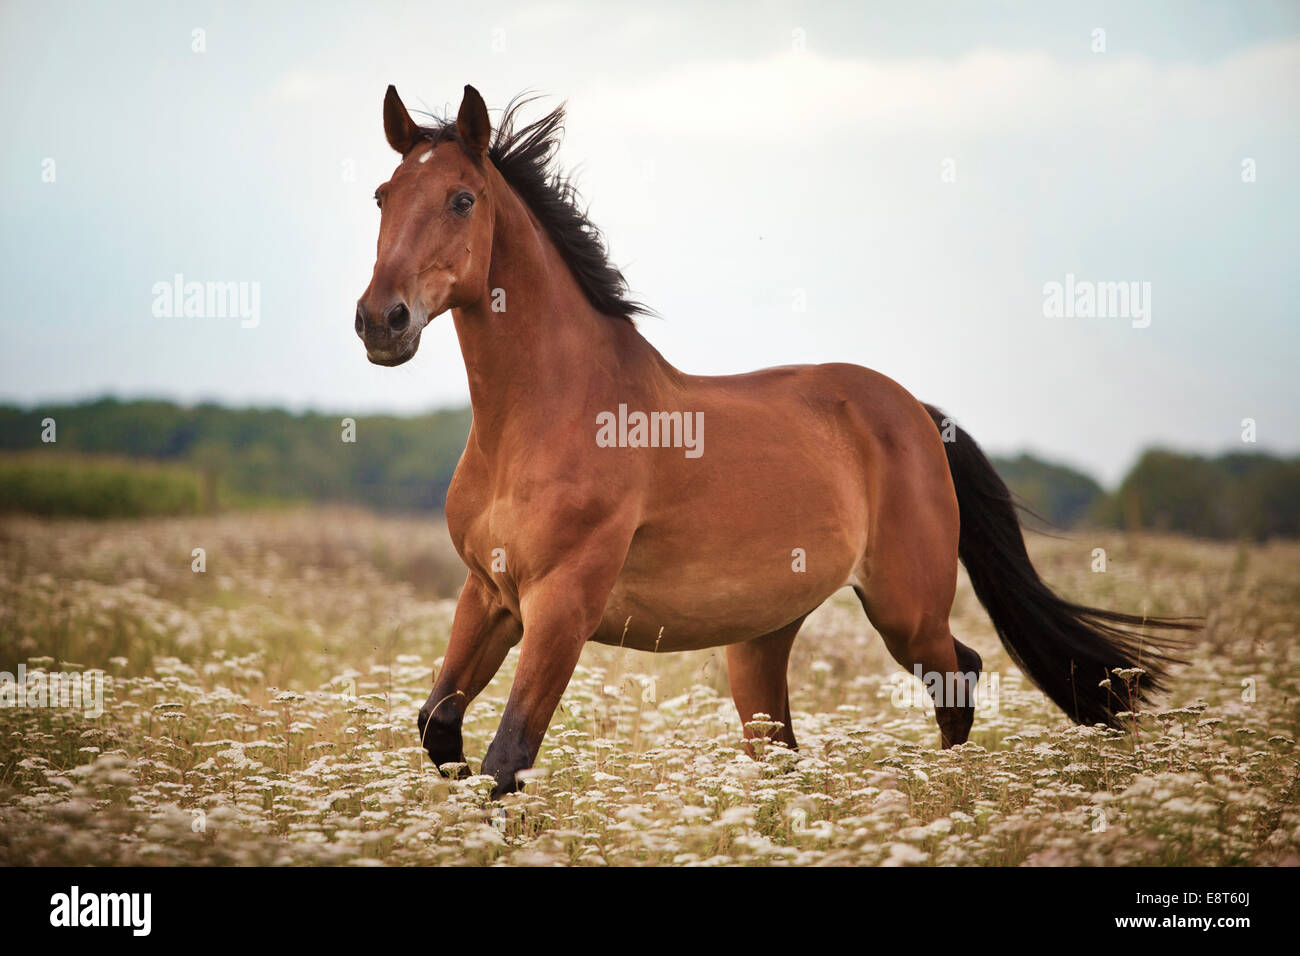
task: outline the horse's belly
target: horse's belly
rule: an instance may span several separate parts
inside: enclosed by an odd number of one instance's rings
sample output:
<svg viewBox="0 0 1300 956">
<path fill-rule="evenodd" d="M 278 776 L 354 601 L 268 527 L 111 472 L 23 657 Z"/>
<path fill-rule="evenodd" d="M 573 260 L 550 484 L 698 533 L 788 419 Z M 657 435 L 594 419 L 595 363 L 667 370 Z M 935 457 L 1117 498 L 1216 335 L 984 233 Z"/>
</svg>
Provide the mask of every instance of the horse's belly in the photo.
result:
<svg viewBox="0 0 1300 956">
<path fill-rule="evenodd" d="M 867 501 L 854 457 L 834 446 L 802 450 L 797 468 L 776 459 L 805 438 L 797 434 L 776 437 L 745 455 L 723 443 L 740 429 L 734 426 L 722 432 L 709 452 L 708 473 L 692 473 L 693 462 L 683 462 L 676 474 L 664 476 L 646 507 L 604 611 L 595 641 L 647 650 L 674 651 L 738 643 L 770 633 L 805 615 L 853 579 L 866 547 Z"/>
<path fill-rule="evenodd" d="M 742 642 L 770 633 L 814 609 L 849 580 L 855 561 L 853 550 L 823 542 L 821 551 L 811 558 L 803 549 L 774 544 L 767 549 L 757 548 L 701 554 L 684 550 L 668 570 L 649 571 L 660 563 L 649 556 L 638 555 L 635 545 L 608 599 L 600 627 L 592 639 L 600 643 L 661 652 L 688 650 Z"/>
<path fill-rule="evenodd" d="M 672 595 L 637 593 L 634 588 L 616 588 L 608 601 L 600 627 L 592 639 L 598 643 L 647 651 L 672 652 L 719 646 L 746 641 L 774 631 L 812 610 L 837 590 L 840 584 L 805 593 L 799 600 L 774 601 L 764 593 L 700 595 L 688 604 L 679 603 Z"/>
</svg>

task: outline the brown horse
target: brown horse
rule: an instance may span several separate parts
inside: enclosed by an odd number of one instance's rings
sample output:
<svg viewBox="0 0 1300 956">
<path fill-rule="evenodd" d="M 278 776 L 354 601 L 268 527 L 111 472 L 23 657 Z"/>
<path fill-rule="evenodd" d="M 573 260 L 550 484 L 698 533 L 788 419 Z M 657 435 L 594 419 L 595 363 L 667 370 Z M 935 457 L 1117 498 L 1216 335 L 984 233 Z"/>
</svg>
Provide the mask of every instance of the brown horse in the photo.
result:
<svg viewBox="0 0 1300 956">
<path fill-rule="evenodd" d="M 496 796 L 517 789 L 516 774 L 533 764 L 551 718 L 587 640 L 664 652 L 726 645 L 730 685 L 743 723 L 764 712 L 780 724 L 772 735 L 794 747 L 786 674 L 790 649 L 804 617 L 840 588 L 850 585 L 894 658 L 905 668 L 944 678 L 929 682 L 944 747 L 967 741 L 981 659 L 952 636 L 948 625 L 960 558 L 1012 659 L 1075 721 L 1108 723 L 1161 685 L 1173 641 L 1148 637 L 1138 629 L 1192 627 L 1192 622 L 1145 618 L 1073 605 L 1055 596 L 1039 579 L 1027 556 L 1010 493 L 968 434 L 884 375 L 855 365 L 790 366 L 719 378 L 677 371 L 641 336 L 630 319 L 645 308 L 626 297 L 623 276 L 608 261 L 601 236 L 578 208 L 570 184 L 551 169 L 563 108 L 519 129 L 513 102 L 493 135 L 484 100 L 467 85 L 456 120 L 419 127 L 390 85 L 382 110 L 386 138 L 403 159 L 375 196 L 382 210 L 374 275 L 356 309 L 355 326 L 371 362 L 397 366 L 415 355 L 424 325 L 450 309 L 467 371 L 474 423 L 446 498 L 446 521 L 467 571 L 442 669 L 418 720 L 422 743 L 436 764 L 464 763 L 461 727 L 465 709 L 496 673 L 510 648 L 522 642 L 514 684 L 481 771 L 496 777 Z M 1146 679 L 1132 692 L 1099 686 L 1114 668 L 1145 667 Z"/>
</svg>

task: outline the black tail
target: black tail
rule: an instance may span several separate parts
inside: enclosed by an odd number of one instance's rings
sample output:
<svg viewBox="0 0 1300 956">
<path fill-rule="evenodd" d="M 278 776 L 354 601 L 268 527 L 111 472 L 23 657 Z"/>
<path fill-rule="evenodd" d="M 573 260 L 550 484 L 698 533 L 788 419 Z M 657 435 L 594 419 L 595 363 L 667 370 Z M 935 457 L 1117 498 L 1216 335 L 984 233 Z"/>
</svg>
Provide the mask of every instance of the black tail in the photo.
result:
<svg viewBox="0 0 1300 956">
<path fill-rule="evenodd" d="M 1076 605 L 1058 597 L 1041 581 L 1027 554 L 1012 495 L 978 445 L 937 408 L 925 406 L 941 432 L 960 510 L 959 557 L 1007 652 L 1023 672 L 1060 708 L 1078 723 L 1119 726 L 1114 714 L 1130 711 L 1163 688 L 1169 665 L 1183 662 L 1171 653 L 1185 645 L 1178 639 L 1146 633 L 1152 629 L 1196 630 L 1202 623 L 1193 619 L 1151 618 Z M 1140 668 L 1145 672 L 1130 682 L 1115 674 L 1114 669 Z"/>
</svg>

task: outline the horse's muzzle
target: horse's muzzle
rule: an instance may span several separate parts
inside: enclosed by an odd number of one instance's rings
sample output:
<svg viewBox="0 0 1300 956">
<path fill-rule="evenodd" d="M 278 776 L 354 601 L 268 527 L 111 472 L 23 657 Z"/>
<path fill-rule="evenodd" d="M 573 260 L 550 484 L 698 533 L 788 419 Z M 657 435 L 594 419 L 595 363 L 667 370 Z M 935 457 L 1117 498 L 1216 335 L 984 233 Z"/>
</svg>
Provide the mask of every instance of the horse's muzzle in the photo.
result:
<svg viewBox="0 0 1300 956">
<path fill-rule="evenodd" d="M 405 302 L 397 301 L 378 311 L 368 307 L 364 297 L 357 305 L 354 322 L 355 331 L 365 346 L 368 359 L 375 364 L 392 367 L 403 364 L 415 355 L 418 348 L 422 323 L 415 323 L 410 310 Z"/>
</svg>

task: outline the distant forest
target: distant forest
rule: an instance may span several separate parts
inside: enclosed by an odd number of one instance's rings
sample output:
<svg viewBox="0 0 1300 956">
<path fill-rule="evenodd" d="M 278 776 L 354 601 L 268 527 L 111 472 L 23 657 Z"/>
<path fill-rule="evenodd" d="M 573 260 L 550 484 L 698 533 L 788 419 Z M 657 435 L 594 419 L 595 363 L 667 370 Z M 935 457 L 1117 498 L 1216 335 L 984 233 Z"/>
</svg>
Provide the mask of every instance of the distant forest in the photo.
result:
<svg viewBox="0 0 1300 956">
<path fill-rule="evenodd" d="M 344 416 L 318 413 L 294 414 L 276 409 L 233 409 L 211 404 L 183 406 L 168 402 L 106 400 L 31 409 L 0 405 L 0 511 L 111 516 L 193 512 L 304 501 L 348 503 L 386 511 L 421 512 L 440 510 L 472 420 L 468 407 L 412 416 L 357 416 L 352 441 L 346 441 Z M 1003 478 L 1030 512 L 1025 522 L 1065 529 L 1086 525 L 1182 532 L 1212 538 L 1300 537 L 1300 458 L 1235 453 L 1209 458 L 1153 448 L 1145 452 L 1112 494 L 1085 473 L 1027 455 L 993 460 Z M 55 442 L 42 440 L 52 418 Z"/>
</svg>

